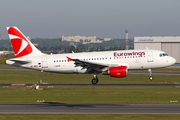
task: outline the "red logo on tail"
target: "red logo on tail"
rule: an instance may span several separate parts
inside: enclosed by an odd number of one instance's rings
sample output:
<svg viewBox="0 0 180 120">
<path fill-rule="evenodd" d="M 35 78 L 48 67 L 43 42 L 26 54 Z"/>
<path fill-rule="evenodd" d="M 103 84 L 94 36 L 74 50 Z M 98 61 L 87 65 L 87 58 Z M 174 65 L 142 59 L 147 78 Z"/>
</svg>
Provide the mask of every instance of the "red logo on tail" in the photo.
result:
<svg viewBox="0 0 180 120">
<path fill-rule="evenodd" d="M 11 26 L 8 30 L 8 32 L 9 34 L 14 36 L 13 38 L 9 38 L 11 39 L 11 43 L 15 54 L 16 58 L 24 56 L 30 54 L 32 51 L 32 49 L 27 39 L 23 36 L 21 32 L 20 32 L 16 29 L 12 27 Z"/>
</svg>

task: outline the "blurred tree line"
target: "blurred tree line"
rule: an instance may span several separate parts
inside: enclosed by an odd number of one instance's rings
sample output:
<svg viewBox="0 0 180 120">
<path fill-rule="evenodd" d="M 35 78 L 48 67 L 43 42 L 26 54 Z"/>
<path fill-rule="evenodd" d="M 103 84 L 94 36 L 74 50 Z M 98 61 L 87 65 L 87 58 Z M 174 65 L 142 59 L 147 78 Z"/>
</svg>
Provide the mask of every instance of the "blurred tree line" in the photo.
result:
<svg viewBox="0 0 180 120">
<path fill-rule="evenodd" d="M 102 43 L 98 43 L 82 44 L 82 42 L 74 42 L 62 41 L 61 38 L 57 38 L 51 39 L 46 38 L 42 39 L 43 38 L 37 38 L 35 39 L 31 39 L 31 42 L 39 45 L 37 46 L 36 46 L 39 50 L 45 53 L 55 53 L 53 54 L 60 53 L 71 53 L 72 51 L 75 52 L 85 52 L 98 51 L 115 50 L 124 50 L 126 47 L 126 40 L 124 39 L 115 39 L 108 41 L 102 41 Z M 0 43 L 0 51 L 13 51 L 13 49 L 9 40 L 1 40 Z M 134 49 L 134 41 L 133 39 L 129 39 L 129 49 Z"/>
</svg>

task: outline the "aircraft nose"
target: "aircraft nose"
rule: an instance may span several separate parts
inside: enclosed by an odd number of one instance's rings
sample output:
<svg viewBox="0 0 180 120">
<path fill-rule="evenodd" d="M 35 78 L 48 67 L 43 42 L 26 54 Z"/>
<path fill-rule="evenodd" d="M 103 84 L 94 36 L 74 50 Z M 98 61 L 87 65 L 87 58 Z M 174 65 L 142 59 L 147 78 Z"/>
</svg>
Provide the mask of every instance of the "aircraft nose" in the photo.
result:
<svg viewBox="0 0 180 120">
<path fill-rule="evenodd" d="M 172 65 L 176 63 L 176 59 L 175 58 L 171 58 L 171 63 Z"/>
</svg>

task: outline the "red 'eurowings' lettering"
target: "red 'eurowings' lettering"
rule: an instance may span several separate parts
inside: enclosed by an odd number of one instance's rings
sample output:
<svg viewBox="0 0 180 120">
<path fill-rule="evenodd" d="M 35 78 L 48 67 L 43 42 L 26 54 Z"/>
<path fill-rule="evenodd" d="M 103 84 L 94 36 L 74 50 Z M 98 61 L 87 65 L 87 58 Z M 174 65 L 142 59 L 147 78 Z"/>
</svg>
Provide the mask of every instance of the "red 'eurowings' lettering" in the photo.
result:
<svg viewBox="0 0 180 120">
<path fill-rule="evenodd" d="M 133 55 L 139 55 L 140 56 L 145 55 L 145 52 L 134 52 L 134 51 L 131 53 L 120 53 L 114 52 L 114 57 L 125 56 L 133 56 L 131 55 L 135 56 Z"/>
</svg>

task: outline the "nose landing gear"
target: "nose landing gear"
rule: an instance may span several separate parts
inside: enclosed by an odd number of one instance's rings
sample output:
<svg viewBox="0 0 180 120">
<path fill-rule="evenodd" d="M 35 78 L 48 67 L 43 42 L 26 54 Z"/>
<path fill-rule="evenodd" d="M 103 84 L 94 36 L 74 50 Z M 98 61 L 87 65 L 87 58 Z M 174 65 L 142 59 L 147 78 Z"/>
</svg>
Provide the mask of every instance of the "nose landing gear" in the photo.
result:
<svg viewBox="0 0 180 120">
<path fill-rule="evenodd" d="M 151 81 L 155 78 L 153 78 L 151 69 L 148 69 L 148 71 L 150 75 L 149 80 L 151 80 Z"/>
</svg>

